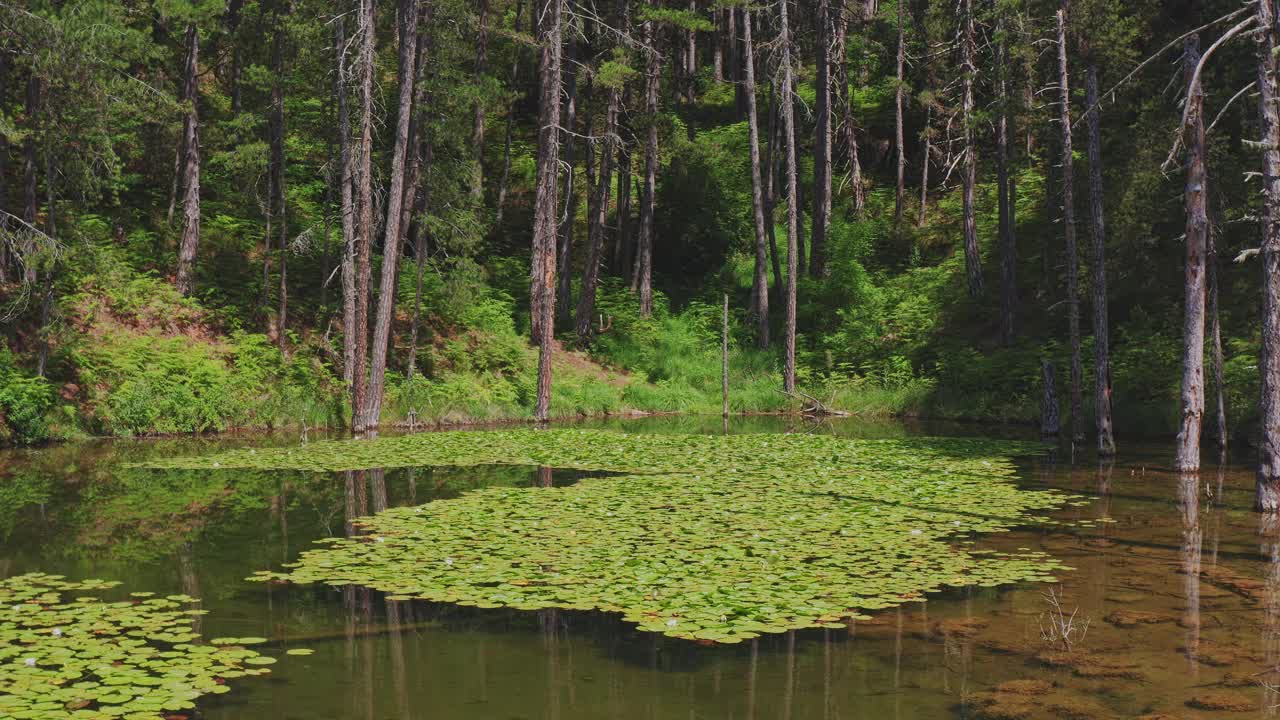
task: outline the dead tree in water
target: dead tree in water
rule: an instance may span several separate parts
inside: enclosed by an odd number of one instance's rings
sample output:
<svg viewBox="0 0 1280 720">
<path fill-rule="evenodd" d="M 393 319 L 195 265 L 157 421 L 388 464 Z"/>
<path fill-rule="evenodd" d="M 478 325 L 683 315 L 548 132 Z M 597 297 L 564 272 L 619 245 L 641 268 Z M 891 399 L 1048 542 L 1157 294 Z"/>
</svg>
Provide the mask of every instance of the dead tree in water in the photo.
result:
<svg viewBox="0 0 1280 720">
<path fill-rule="evenodd" d="M 1185 41 L 1183 62 L 1187 83 L 1183 139 L 1186 149 L 1185 205 L 1186 209 L 1186 251 L 1184 288 L 1183 367 L 1181 398 L 1181 425 L 1177 440 L 1175 469 L 1184 472 L 1198 472 L 1200 465 L 1200 443 L 1204 405 L 1204 378 L 1203 363 L 1205 320 L 1205 258 L 1208 228 L 1207 209 L 1207 177 L 1205 163 L 1205 134 L 1203 114 L 1204 97 L 1197 70 L 1200 60 L 1198 37 L 1192 36 Z"/>
<path fill-rule="evenodd" d="M 1261 391 L 1260 410 L 1261 438 L 1257 476 L 1255 505 L 1260 511 L 1280 512 L 1280 105 L 1280 91 L 1277 87 L 1277 50 L 1280 46 L 1275 26 L 1276 18 L 1272 0 L 1257 0 L 1256 10 L 1259 30 L 1256 36 L 1258 44 L 1258 78 L 1262 135 L 1264 211 L 1262 243 L 1260 249 L 1263 279 L 1262 343 L 1260 357 Z"/>
</svg>

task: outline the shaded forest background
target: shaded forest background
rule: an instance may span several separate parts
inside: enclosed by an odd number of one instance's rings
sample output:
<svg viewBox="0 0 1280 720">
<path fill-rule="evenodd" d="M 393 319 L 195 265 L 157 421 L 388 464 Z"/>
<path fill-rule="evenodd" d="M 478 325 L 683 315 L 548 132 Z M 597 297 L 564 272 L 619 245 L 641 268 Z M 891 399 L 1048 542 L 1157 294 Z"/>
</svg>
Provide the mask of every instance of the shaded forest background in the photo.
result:
<svg viewBox="0 0 1280 720">
<path fill-rule="evenodd" d="M 736 412 L 788 411 L 801 401 L 783 389 L 789 193 L 794 190 L 797 231 L 795 380 L 801 391 L 849 412 L 1024 421 L 1040 418 L 1043 360 L 1051 360 L 1070 417 L 1070 291 L 1080 296 L 1083 403 L 1070 423 L 1093 429 L 1095 255 L 1089 179 L 1097 171 L 1104 205 L 1111 403 L 1120 435 L 1173 434 L 1180 422 L 1186 216 L 1182 154 L 1166 163 L 1184 108 L 1184 34 L 1205 24 L 1203 47 L 1235 21 L 1213 24 L 1241 3 L 1074 0 L 1058 44 L 1057 3 L 1038 0 L 806 0 L 789 4 L 790 43 L 780 42 L 780 5 L 703 0 L 564 4 L 559 131 L 540 121 L 539 57 L 548 47 L 532 16 L 550 5 L 530 0 L 425 0 L 352 4 L 339 0 L 90 0 L 0 5 L 0 292 L 0 439 L 19 443 L 92 434 L 154 434 L 256 427 L 345 425 L 352 419 L 350 333 L 341 268 L 363 227 L 369 236 L 369 312 L 388 297 L 385 393 L 368 424 L 529 418 L 537 411 L 537 350 L 530 342 L 530 282 L 542 131 L 558 133 L 552 417 L 643 411 L 720 412 L 720 298 L 729 295 L 731 403 Z M 1227 428 L 1245 442 L 1258 432 L 1261 272 L 1258 257 L 1233 258 L 1259 245 L 1260 194 L 1255 42 L 1226 43 L 1203 72 L 1211 289 L 1220 321 Z M 770 311 L 760 319 L 745 58 L 752 51 L 766 221 L 773 242 L 764 259 Z M 367 162 L 370 196 L 344 233 L 344 152 Z M 1075 162 L 1064 165 L 1060 74 L 1066 60 Z M 797 182 L 786 185 L 783 104 L 793 108 Z M 1098 153 L 1086 151 L 1088 75 L 1096 75 Z M 1067 255 L 1063 168 L 1074 180 L 1075 257 Z M 650 133 L 656 140 L 652 194 L 645 187 Z M 393 263 L 389 295 L 378 286 L 389 256 Z M 795 89 L 782 80 L 790 56 Z"/>
</svg>

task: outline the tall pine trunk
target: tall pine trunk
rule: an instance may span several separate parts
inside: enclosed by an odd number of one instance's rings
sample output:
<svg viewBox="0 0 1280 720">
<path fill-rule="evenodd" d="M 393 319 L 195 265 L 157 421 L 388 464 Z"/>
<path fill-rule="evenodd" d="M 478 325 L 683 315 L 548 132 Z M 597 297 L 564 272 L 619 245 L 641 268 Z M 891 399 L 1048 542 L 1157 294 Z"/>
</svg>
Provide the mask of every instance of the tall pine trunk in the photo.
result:
<svg viewBox="0 0 1280 720">
<path fill-rule="evenodd" d="M 505 123 L 504 158 L 496 201 L 496 225 L 501 225 L 508 191 L 510 173 L 513 125 L 515 106 L 514 96 L 507 104 L 507 115 Z M 519 67 L 520 51 L 517 47 L 512 54 L 512 61 L 508 76 L 508 87 L 514 88 L 519 76 Z M 520 32 L 523 1 L 517 0 L 513 26 L 515 34 Z"/>
<path fill-rule="evenodd" d="M 895 229 L 900 231 L 905 207 L 905 157 L 904 124 L 903 118 L 905 85 L 904 73 L 905 55 L 905 36 L 903 0 L 898 0 L 897 9 L 897 37 L 895 99 L 896 190 L 895 199 Z M 970 67 L 973 61 L 969 44 L 972 40 L 971 18 L 966 18 L 965 43 L 965 61 Z M 965 103 L 967 117 L 972 105 L 972 79 L 966 66 Z M 966 12 L 970 12 L 967 7 L 970 0 L 966 0 Z M 966 184 L 966 198 L 970 192 Z M 966 152 L 971 151 L 967 145 Z"/>
<path fill-rule="evenodd" d="M 176 287 L 181 294 L 188 296 L 194 292 L 194 271 L 200 235 L 200 153 L 198 139 L 198 54 L 199 36 L 195 23 L 190 23 L 186 33 L 187 53 L 184 74 L 183 100 L 188 104 L 184 127 L 183 141 L 186 151 L 183 175 L 184 198 L 183 205 L 184 225 L 179 247 Z"/>
<path fill-rule="evenodd" d="M 359 24 L 358 67 L 360 82 L 361 126 L 356 159 L 356 192 L 355 203 L 357 212 L 355 230 L 355 322 L 352 331 L 355 336 L 352 411 L 354 432 L 365 431 L 364 414 L 369 390 L 368 363 L 369 291 L 371 272 L 372 235 L 374 231 L 374 207 L 372 167 L 373 86 L 376 34 L 376 0 L 357 0 Z"/>
<path fill-rule="evenodd" d="M 757 340 L 759 347 L 766 348 L 770 345 L 769 329 L 769 293 L 767 273 L 767 239 L 765 201 L 762 175 L 754 65 L 754 51 L 751 30 L 752 23 L 749 9 L 744 9 L 743 35 L 742 43 L 745 60 L 743 89 L 746 101 L 748 122 L 755 246 L 755 260 L 753 278 L 753 304 L 757 317 Z"/>
<path fill-rule="evenodd" d="M 539 422 L 549 419 L 550 407 L 555 281 L 555 259 L 557 234 L 559 139 L 558 124 L 560 120 L 562 0 L 548 0 L 535 15 L 540 49 L 540 105 L 531 276 L 531 305 L 534 315 L 535 340 L 539 347 L 537 391 L 534 416 Z"/>
<path fill-rule="evenodd" d="M 342 231 L 343 248 L 341 262 L 341 274 L 343 309 L 343 379 L 348 388 L 353 388 L 356 345 L 354 329 L 356 324 L 356 286 L 355 215 L 353 196 L 353 161 L 350 148 L 350 116 L 347 91 L 348 83 L 347 71 L 343 58 L 346 42 L 344 17 L 340 14 L 335 20 L 335 36 L 336 84 L 338 127 L 340 220 Z"/>
<path fill-rule="evenodd" d="M 1099 96 L 1096 64 L 1090 63 L 1086 76 L 1086 105 L 1090 109 L 1087 116 L 1090 201 L 1093 274 L 1093 322 L 1095 357 L 1095 422 L 1099 455 L 1104 456 L 1114 455 L 1116 450 L 1112 423 L 1109 354 L 1109 333 L 1106 261 L 1106 234 L 1104 209 Z"/>
<path fill-rule="evenodd" d="M 1200 444 L 1204 406 L 1204 370 L 1203 365 L 1205 322 L 1205 258 L 1208 228 L 1207 209 L 1207 182 L 1203 109 L 1204 97 L 1202 87 L 1194 75 L 1200 56 L 1198 38 L 1194 35 L 1185 41 L 1183 64 L 1188 86 L 1186 92 L 1186 125 L 1183 129 L 1186 149 L 1185 205 L 1187 217 L 1184 292 L 1183 365 L 1181 397 L 1181 421 L 1174 464 L 1177 471 L 1196 472 L 1200 466 Z"/>
<path fill-rule="evenodd" d="M 798 211 L 796 140 L 794 110 L 792 54 L 787 5 L 790 0 L 780 0 L 780 38 L 782 81 L 782 95 L 780 105 L 785 143 L 788 203 L 787 272 L 784 331 L 784 392 L 794 393 L 796 378 L 796 320 L 798 257 Z"/>
<path fill-rule="evenodd" d="M 1009 194 L 1008 141 L 1008 100 L 1006 74 L 1007 67 L 1005 46 L 1001 43 L 997 47 L 999 97 L 997 103 L 996 134 L 996 155 L 998 214 L 998 232 L 1001 268 L 1000 303 L 1000 331 L 1002 345 L 1011 346 L 1016 338 L 1017 293 L 1016 284 L 1016 270 L 1017 260 L 1013 229 L 1014 215 Z"/>
<path fill-rule="evenodd" d="M 483 201 L 483 155 L 485 131 L 485 106 L 482 99 L 477 99 L 473 105 L 472 131 L 470 139 L 473 163 L 470 190 L 471 199 L 478 205 Z M 475 80 L 481 81 L 487 69 L 487 57 L 489 0 L 478 0 L 478 30 L 476 41 Z"/>
<path fill-rule="evenodd" d="M 287 251 L 288 229 L 286 218 L 285 158 L 284 153 L 285 120 L 284 115 L 284 21 L 277 15 L 274 19 L 276 27 L 273 34 L 272 47 L 272 64 L 271 113 L 269 122 L 271 174 L 269 203 L 272 207 L 271 212 L 278 224 L 279 239 L 277 249 L 280 276 L 278 290 L 277 323 L 277 346 L 281 353 L 285 350 L 287 306 Z M 269 257 L 271 240 L 268 234 L 266 251 Z M 264 283 L 263 294 L 268 294 Z"/>
<path fill-rule="evenodd" d="M 1213 365 L 1217 427 L 1215 433 L 1220 452 L 1225 455 L 1228 445 L 1228 435 L 1223 352 L 1219 300 L 1218 256 L 1216 239 L 1217 229 L 1211 225 L 1207 240 L 1206 274 L 1207 288 L 1207 312 L 1210 325 L 1209 334 Z"/>
<path fill-rule="evenodd" d="M 923 154 L 921 168 L 919 211 L 916 223 L 917 228 L 923 228 L 926 222 L 927 215 L 929 172 L 931 163 L 932 143 L 932 103 L 928 103 L 926 107 Z"/>
<path fill-rule="evenodd" d="M 814 162 L 814 188 L 812 230 L 809 263 L 809 274 L 814 277 L 822 277 L 827 274 L 826 261 L 826 240 L 832 212 L 831 105 L 831 74 L 830 65 L 832 22 L 830 0 L 817 0 L 816 79 Z"/>
<path fill-rule="evenodd" d="M 1277 49 L 1280 45 L 1276 31 L 1276 19 L 1272 0 L 1258 0 L 1258 83 L 1260 91 L 1260 111 L 1262 127 L 1264 214 L 1261 248 L 1262 274 L 1262 339 L 1259 367 L 1261 378 L 1260 416 L 1261 434 L 1256 490 L 1256 505 L 1259 510 L 1270 512 L 1280 511 L 1280 104 L 1277 85 Z"/>
<path fill-rule="evenodd" d="M 659 91 L 660 59 L 655 47 L 657 40 L 655 23 L 651 20 L 644 23 L 644 38 L 648 51 L 645 84 L 646 139 L 644 184 L 640 210 L 641 222 L 637 263 L 638 269 L 635 280 L 639 298 L 639 310 L 641 317 L 648 317 L 652 312 L 652 261 L 655 227 L 656 180 L 658 164 L 658 135 L 657 120 Z"/>
<path fill-rule="evenodd" d="M 1070 408 L 1071 412 L 1070 431 L 1073 440 L 1083 440 L 1082 416 L 1082 375 L 1081 346 L 1079 321 L 1078 258 L 1074 201 L 1074 181 L 1067 38 L 1065 9 L 1058 9 L 1057 16 L 1059 75 L 1061 143 L 1062 159 L 1062 198 L 1064 237 L 1064 251 L 1066 255 L 1066 282 L 1069 338 L 1071 350 L 1070 386 Z"/>
<path fill-rule="evenodd" d="M 975 113 L 973 87 L 977 71 L 974 20 L 971 0 L 962 0 L 963 6 L 961 41 L 962 57 L 962 83 L 963 87 L 962 116 L 964 146 L 963 190 L 962 194 L 965 262 L 969 295 L 976 297 L 983 293 L 983 281 L 976 226 L 975 192 L 976 184 L 976 151 L 974 139 Z"/>
<path fill-rule="evenodd" d="M 399 39 L 399 60 L 398 65 L 399 87 L 397 122 L 387 197 L 380 284 L 372 347 L 368 393 L 362 412 L 362 427 L 372 429 L 379 425 L 391 328 L 394 313 L 399 263 L 402 252 L 402 208 L 407 178 L 410 130 L 417 75 L 416 59 L 417 47 L 418 0 L 400 0 L 398 11 Z"/>
<path fill-rule="evenodd" d="M 578 48 L 572 29 L 566 44 L 567 61 L 563 66 L 564 82 L 567 86 L 565 93 L 565 105 L 562 122 L 565 133 L 562 140 L 563 158 L 566 169 L 563 180 L 562 200 L 564 207 L 558 235 L 556 313 L 557 323 L 567 326 L 572 322 L 571 309 L 572 278 L 570 271 L 574 239 L 574 231 L 579 195 L 574 186 L 575 176 L 574 168 L 577 160 L 576 128 L 577 124 L 578 76 L 577 70 Z"/>
</svg>

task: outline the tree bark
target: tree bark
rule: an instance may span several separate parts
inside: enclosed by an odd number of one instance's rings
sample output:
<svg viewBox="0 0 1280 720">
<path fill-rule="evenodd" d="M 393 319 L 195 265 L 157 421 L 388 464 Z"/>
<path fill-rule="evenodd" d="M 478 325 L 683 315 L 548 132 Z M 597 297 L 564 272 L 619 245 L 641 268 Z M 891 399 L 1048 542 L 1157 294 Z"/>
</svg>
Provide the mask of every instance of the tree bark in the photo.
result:
<svg viewBox="0 0 1280 720">
<path fill-rule="evenodd" d="M 1229 445 L 1228 436 L 1223 353 L 1219 301 L 1218 255 L 1216 245 L 1216 228 L 1210 227 L 1207 239 L 1206 275 L 1207 287 L 1207 311 L 1210 324 L 1210 338 L 1212 354 L 1216 406 L 1217 424 L 1216 439 L 1221 452 L 1224 456 Z"/>
<path fill-rule="evenodd" d="M 826 257 L 826 239 L 832 213 L 831 106 L 831 76 L 830 65 L 832 22 L 830 0 L 817 0 L 816 77 L 814 164 L 814 190 L 812 228 L 809 263 L 809 274 L 813 277 L 823 277 L 827 276 Z"/>
<path fill-rule="evenodd" d="M 783 96 L 780 103 L 786 146 L 786 161 L 788 204 L 788 230 L 787 281 L 784 334 L 784 393 L 794 393 L 796 370 L 796 321 L 798 254 L 798 213 L 796 144 L 792 82 L 793 74 L 790 36 L 787 7 L 789 0 L 780 0 L 780 38 Z"/>
<path fill-rule="evenodd" d="M 397 123 L 387 197 L 380 285 L 371 356 L 369 385 L 361 423 L 363 429 L 373 429 L 379 425 L 385 378 L 387 356 L 396 297 L 397 275 L 402 248 L 402 206 L 405 194 L 411 121 L 417 76 L 417 45 L 418 0 L 400 0 L 398 11 L 399 37 L 399 60 L 398 65 L 399 89 Z"/>
<path fill-rule="evenodd" d="M 898 0 L 897 11 L 897 37 L 895 99 L 895 134 L 897 179 L 895 201 L 895 228 L 900 231 L 905 207 L 905 151 L 903 118 L 905 81 L 904 76 L 905 52 L 905 36 L 903 0 Z M 972 106 L 972 79 L 969 71 L 973 63 L 972 50 L 969 45 L 972 41 L 972 18 L 967 16 L 965 20 L 965 77 L 965 104 L 967 116 Z M 969 0 L 965 0 L 966 13 L 972 12 L 968 7 Z M 967 143 L 966 148 L 967 153 L 971 151 L 971 147 Z M 966 197 L 970 194 L 966 184 Z"/>
<path fill-rule="evenodd" d="M 1097 71 L 1096 64 L 1089 63 L 1086 78 L 1086 105 L 1091 110 L 1087 114 L 1091 225 L 1091 237 L 1093 249 L 1093 322 L 1095 354 L 1095 422 L 1099 455 L 1112 456 L 1116 450 L 1112 421 L 1109 351 L 1108 295 L 1106 265 L 1106 235 L 1104 210 L 1100 118 Z"/>
<path fill-rule="evenodd" d="M 1258 77 L 1263 153 L 1263 181 L 1264 203 L 1263 235 L 1261 244 L 1262 278 L 1262 337 L 1259 367 L 1261 378 L 1260 416 L 1261 434 L 1255 499 L 1258 510 L 1270 512 L 1280 511 L 1280 106 L 1280 97 L 1276 84 L 1277 67 L 1276 48 L 1280 46 L 1276 31 L 1276 17 L 1272 0 L 1258 0 Z"/>
<path fill-rule="evenodd" d="M 1055 375 L 1055 368 L 1050 360 L 1041 360 L 1042 376 L 1041 426 L 1041 435 L 1048 437 L 1058 435 L 1060 431 L 1059 406 L 1056 392 Z"/>
<path fill-rule="evenodd" d="M 1014 220 L 1009 196 L 1008 143 L 1008 97 L 1006 89 L 1006 56 L 1004 44 L 997 45 L 998 68 L 998 91 L 996 129 L 996 157 L 998 212 L 998 231 L 1001 266 L 1000 318 L 1001 342 L 1007 347 L 1012 345 L 1016 338 L 1017 291 L 1016 286 L 1016 248 L 1012 227 Z"/>
<path fill-rule="evenodd" d="M 557 232 L 559 136 L 561 77 L 561 21 L 563 0 L 548 0 L 536 15 L 540 50 L 540 106 L 531 277 L 531 306 L 535 315 L 533 325 L 539 350 L 537 392 L 534 416 L 536 420 L 545 421 L 549 418 L 550 407 L 555 281 L 555 256 Z"/>
<path fill-rule="evenodd" d="M 187 297 L 194 292 L 194 272 L 200 233 L 200 154 L 198 142 L 198 90 L 197 81 L 199 36 L 195 23 L 190 23 L 186 31 L 187 54 L 184 73 L 185 77 L 183 99 L 188 104 L 184 127 L 184 144 L 186 148 L 186 158 L 184 170 L 184 227 L 180 241 L 176 285 L 179 292 Z"/>
<path fill-rule="evenodd" d="M 769 137 L 764 170 L 766 174 L 765 187 L 765 214 L 770 252 L 774 297 L 782 297 L 782 281 L 781 263 L 774 222 L 775 211 L 778 200 L 778 187 L 781 183 L 780 178 L 783 154 L 779 146 L 782 142 L 780 110 L 777 102 L 776 83 L 771 77 L 770 84 L 770 101 L 768 133 Z"/>
<path fill-rule="evenodd" d="M 595 311 L 595 301 L 600 268 L 602 260 L 612 178 L 613 145 L 617 134 L 617 117 L 620 110 L 621 97 L 618 87 L 609 88 L 605 120 L 604 139 L 600 153 L 600 163 L 594 196 L 589 212 L 588 249 L 576 312 L 576 333 L 580 344 L 584 345 L 591 340 L 591 321 Z"/>
<path fill-rule="evenodd" d="M 743 35 L 744 71 L 744 93 L 746 97 L 749 138 L 755 247 L 755 261 L 753 279 L 753 306 L 756 312 L 757 328 L 757 342 L 760 348 L 766 348 L 770 345 L 769 304 L 769 293 L 767 271 L 767 239 L 765 201 L 761 169 L 761 161 L 754 67 L 754 53 L 751 29 L 750 9 L 744 9 Z"/>
<path fill-rule="evenodd" d="M 927 214 L 929 172 L 932 147 L 932 131 L 931 127 L 932 109 L 932 102 L 926 106 L 926 111 L 924 135 L 924 147 L 921 172 L 919 211 L 916 224 L 917 228 L 923 228 L 926 222 Z"/>
<path fill-rule="evenodd" d="M 1062 135 L 1062 177 L 1064 248 L 1066 255 L 1066 276 L 1068 320 L 1071 354 L 1070 404 L 1071 414 L 1070 430 L 1073 441 L 1083 440 L 1082 416 L 1082 375 L 1081 346 L 1079 322 L 1078 257 L 1074 200 L 1073 160 L 1067 42 L 1065 9 L 1059 9 L 1057 14 L 1060 108 L 1060 123 Z"/>
<path fill-rule="evenodd" d="M 428 2 L 421 8 L 422 14 L 419 19 L 415 66 L 416 85 L 409 131 L 410 163 L 404 194 L 401 225 L 403 243 L 412 243 L 415 262 L 415 290 L 405 377 L 408 382 L 416 371 L 418 340 L 422 301 L 422 289 L 427 240 L 425 225 L 422 219 L 428 205 L 428 185 L 433 157 L 433 147 L 423 123 L 425 113 L 431 102 L 424 76 L 430 67 L 428 30 L 432 27 L 434 3 Z"/>
<path fill-rule="evenodd" d="M 1185 276 L 1184 286 L 1183 367 L 1181 398 L 1181 428 L 1178 434 L 1174 469 L 1183 472 L 1197 472 L 1200 466 L 1200 443 L 1204 402 L 1203 360 L 1205 323 L 1205 257 L 1208 227 L 1207 212 L 1207 177 L 1205 165 L 1205 135 L 1203 113 L 1203 89 L 1193 74 L 1200 57 L 1198 37 L 1192 36 L 1184 42 L 1184 74 L 1187 79 L 1185 143 L 1187 155 L 1186 168 L 1185 205 L 1187 214 Z"/>
<path fill-rule="evenodd" d="M 629 266 L 627 261 L 631 246 L 630 238 L 631 192 L 631 156 L 624 140 L 620 138 L 617 144 L 617 152 L 616 219 L 616 228 L 612 264 L 614 273 L 621 277 L 625 276 Z M 618 123 L 621 127 L 621 117 Z"/>
<path fill-rule="evenodd" d="M 485 105 L 482 99 L 477 99 L 473 106 L 473 117 L 471 137 L 471 146 L 473 165 L 471 179 L 470 193 L 472 201 L 478 206 L 483 202 L 483 154 L 485 130 Z M 478 0 L 478 30 L 476 41 L 475 80 L 480 81 L 487 71 L 487 55 L 489 0 Z"/>
<path fill-rule="evenodd" d="M 347 92 L 348 80 L 343 55 L 346 42 L 344 17 L 340 14 L 335 20 L 335 49 L 337 110 L 338 120 L 339 180 L 340 215 L 343 245 L 341 264 L 341 279 L 343 291 L 343 381 L 349 389 L 354 387 L 354 372 L 356 349 L 356 277 L 355 216 L 353 197 L 353 178 L 354 168 L 350 148 L 350 122 Z"/>
<path fill-rule="evenodd" d="M 372 235 L 374 231 L 374 207 L 372 167 L 373 86 L 376 43 L 376 0 L 357 0 L 359 22 L 358 31 L 360 35 L 358 66 L 360 82 L 361 126 L 356 158 L 356 209 L 358 214 L 355 226 L 356 267 L 355 306 L 355 345 L 353 375 L 353 431 L 364 432 L 364 414 L 369 390 L 368 361 L 369 288 L 371 276 Z"/>
<path fill-rule="evenodd" d="M 975 218 L 976 150 L 973 135 L 975 122 L 973 85 L 977 70 L 974 22 L 971 0 L 962 0 L 963 6 L 961 47 L 962 51 L 963 116 L 964 152 L 963 185 L 963 209 L 964 249 L 968 291 L 971 296 L 977 297 L 983 294 L 983 281 Z"/>
<path fill-rule="evenodd" d="M 654 21 L 644 22 L 644 40 L 648 49 L 645 92 L 645 103 L 647 131 L 646 140 L 644 188 L 641 203 L 641 222 L 638 253 L 638 271 L 636 281 L 638 291 L 640 317 L 648 317 L 652 312 L 652 259 L 654 240 L 654 220 L 656 196 L 656 179 L 658 164 L 658 134 L 657 119 L 659 96 L 660 57 L 655 48 L 657 37 Z"/>
<path fill-rule="evenodd" d="M 414 306 L 411 322 L 410 339 L 406 380 L 411 379 L 415 375 L 421 316 L 424 267 L 427 255 L 427 245 L 428 237 L 425 224 L 417 223 L 410 232 L 414 245 L 415 267 L 415 283 Z M 434 147 L 432 142 L 423 142 L 420 153 L 421 175 L 424 180 L 416 196 L 416 213 L 420 215 L 425 212 L 429 202 L 428 191 L 434 156 Z"/>
</svg>

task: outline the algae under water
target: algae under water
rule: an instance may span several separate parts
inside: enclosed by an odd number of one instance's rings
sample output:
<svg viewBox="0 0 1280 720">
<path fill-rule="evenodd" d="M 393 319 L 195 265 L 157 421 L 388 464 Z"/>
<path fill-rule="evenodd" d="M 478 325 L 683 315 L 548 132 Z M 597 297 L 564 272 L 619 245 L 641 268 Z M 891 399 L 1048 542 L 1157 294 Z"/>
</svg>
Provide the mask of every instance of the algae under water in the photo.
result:
<svg viewBox="0 0 1280 720">
<path fill-rule="evenodd" d="M 267 639 L 254 650 L 279 657 L 269 678 L 235 678 L 230 691 L 196 700 L 201 719 L 309 718 L 541 718 L 565 720 L 689 717 L 722 718 L 1112 718 L 1152 714 L 1183 718 L 1266 716 L 1278 701 L 1274 669 L 1280 657 L 1280 536 L 1251 512 L 1252 469 L 1239 464 L 1208 469 L 1196 482 L 1154 469 L 1171 454 L 1168 446 L 1127 447 L 1115 464 L 1070 463 L 1065 454 L 1024 457 L 989 477 L 1022 489 L 1088 495 L 1089 503 L 1034 510 L 1057 522 L 1016 525 L 1006 532 L 977 535 L 971 548 L 1007 553 L 1041 552 L 1077 569 L 1057 572 L 1058 582 L 956 587 L 837 626 L 770 634 L 733 645 L 708 645 L 641 631 L 615 614 L 549 608 L 531 611 L 400 600 L 367 588 L 244 582 L 249 571 L 293 562 L 318 539 L 369 534 L 354 521 L 384 510 L 468 498 L 482 488 L 571 488 L 610 481 L 591 471 L 541 470 L 529 466 L 419 467 L 334 473 L 273 469 L 141 470 L 126 464 L 218 452 L 238 446 L 265 452 L 272 444 L 305 453 L 297 437 L 259 437 L 103 442 L 0 453 L 0 578 L 40 571 L 123 581 L 122 588 L 100 592 L 109 600 L 140 591 L 199 597 L 207 615 L 190 616 L 191 630 L 208 639 Z M 1044 641 L 1041 632 L 1050 615 L 1046 590 L 1054 588 L 1064 609 L 1090 621 L 1088 632 L 1069 652 Z M 850 420 L 807 431 L 852 437 L 913 435 L 915 428 Z M 702 433 L 695 418 L 664 418 L 608 424 L 649 433 Z M 732 423 L 733 432 L 788 431 L 786 421 L 761 419 Z M 945 433 L 1018 433 L 993 426 L 947 426 Z M 718 417 L 705 430 L 720 432 Z"/>
</svg>

